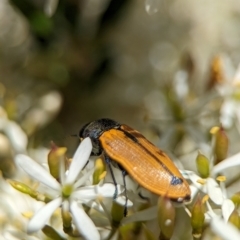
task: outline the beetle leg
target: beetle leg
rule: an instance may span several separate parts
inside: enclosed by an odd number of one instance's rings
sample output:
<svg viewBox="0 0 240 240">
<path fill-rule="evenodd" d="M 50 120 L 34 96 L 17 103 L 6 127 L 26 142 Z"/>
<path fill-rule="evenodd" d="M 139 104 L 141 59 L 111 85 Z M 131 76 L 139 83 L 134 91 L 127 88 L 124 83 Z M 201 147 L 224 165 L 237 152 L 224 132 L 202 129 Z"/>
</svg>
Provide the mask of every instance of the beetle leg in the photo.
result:
<svg viewBox="0 0 240 240">
<path fill-rule="evenodd" d="M 127 172 L 126 171 L 122 169 L 123 182 L 124 186 L 125 196 L 125 200 L 124 213 L 124 217 L 128 216 L 127 215 L 127 202 L 128 200 L 126 186 L 126 182 L 125 178 L 127 174 Z"/>
<path fill-rule="evenodd" d="M 147 197 L 141 194 L 143 193 L 139 192 L 138 194 L 141 199 L 149 201 L 149 197 Z"/>
<path fill-rule="evenodd" d="M 118 194 L 117 188 L 117 184 L 113 171 L 111 164 L 111 160 L 107 155 L 103 155 L 105 156 L 105 161 L 109 168 L 110 172 L 113 182 L 113 183 L 115 186 L 115 192 L 113 197 L 115 200 Z"/>
<path fill-rule="evenodd" d="M 88 160 L 82 169 L 86 169 L 84 168 L 88 165 L 89 161 L 90 160 Z"/>
<path fill-rule="evenodd" d="M 128 199 L 127 194 L 126 182 L 125 178 L 127 174 L 128 175 L 127 171 L 119 164 L 118 165 L 118 166 L 120 169 L 122 173 L 124 188 L 125 199 L 124 214 L 125 218 L 127 214 L 127 203 Z"/>
<path fill-rule="evenodd" d="M 115 192 L 113 198 L 116 199 L 118 193 L 117 190 L 117 185 L 115 177 L 113 171 L 111 163 L 111 159 L 106 155 L 105 156 L 105 160 L 107 165 L 108 165 L 112 179 L 115 186 Z M 128 200 L 126 188 L 126 182 L 125 178 L 127 174 L 127 173 L 119 164 L 119 167 L 122 173 L 123 179 L 124 189 L 125 193 L 125 197 L 126 201 L 125 199 L 124 211 L 124 215 L 126 218 L 127 214 L 127 202 Z"/>
</svg>

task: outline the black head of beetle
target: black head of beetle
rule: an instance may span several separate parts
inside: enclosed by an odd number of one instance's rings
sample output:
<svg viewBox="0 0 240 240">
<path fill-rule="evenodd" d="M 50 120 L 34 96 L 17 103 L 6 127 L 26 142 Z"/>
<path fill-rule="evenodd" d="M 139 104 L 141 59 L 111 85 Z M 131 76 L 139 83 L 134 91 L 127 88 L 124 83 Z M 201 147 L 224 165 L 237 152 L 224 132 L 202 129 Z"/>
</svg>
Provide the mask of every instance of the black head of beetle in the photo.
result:
<svg viewBox="0 0 240 240">
<path fill-rule="evenodd" d="M 90 137 L 93 147 L 91 155 L 99 156 L 102 152 L 102 148 L 100 145 L 99 138 L 104 132 L 114 128 L 119 128 L 120 126 L 121 125 L 117 122 L 113 120 L 105 118 L 104 118 L 86 124 L 86 125 L 83 126 L 79 133 L 79 137 L 82 138 Z"/>
</svg>

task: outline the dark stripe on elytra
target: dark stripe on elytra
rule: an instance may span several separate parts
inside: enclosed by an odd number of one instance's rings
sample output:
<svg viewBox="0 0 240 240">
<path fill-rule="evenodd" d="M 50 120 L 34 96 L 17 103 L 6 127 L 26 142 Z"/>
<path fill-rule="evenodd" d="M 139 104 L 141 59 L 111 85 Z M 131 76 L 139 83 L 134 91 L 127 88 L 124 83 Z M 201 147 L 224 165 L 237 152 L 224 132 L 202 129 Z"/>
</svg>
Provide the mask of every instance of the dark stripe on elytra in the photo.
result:
<svg viewBox="0 0 240 240">
<path fill-rule="evenodd" d="M 154 158 L 167 172 L 172 176 L 171 185 L 175 185 L 182 184 L 183 180 L 182 179 L 177 177 L 169 170 L 165 164 L 164 164 L 153 154 L 145 147 L 139 142 L 137 138 L 142 138 L 146 139 L 143 135 L 131 129 L 128 129 L 128 131 L 123 130 L 125 129 L 119 128 L 118 130 L 122 131 L 125 135 L 126 136 L 131 139 L 134 143 L 136 143 L 143 148 L 145 152 Z M 158 153 L 163 156 L 160 150 Z M 150 142 L 149 142 L 149 143 L 153 144 Z"/>
</svg>

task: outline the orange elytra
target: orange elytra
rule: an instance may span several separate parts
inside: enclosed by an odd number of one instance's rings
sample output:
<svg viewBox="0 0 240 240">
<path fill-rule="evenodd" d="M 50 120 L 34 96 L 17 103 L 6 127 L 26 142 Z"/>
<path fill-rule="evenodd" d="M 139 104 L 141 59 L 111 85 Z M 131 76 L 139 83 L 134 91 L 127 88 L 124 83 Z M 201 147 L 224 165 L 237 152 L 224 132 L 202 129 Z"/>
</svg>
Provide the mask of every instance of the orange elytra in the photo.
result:
<svg viewBox="0 0 240 240">
<path fill-rule="evenodd" d="M 125 171 L 141 186 L 155 194 L 167 197 L 175 201 L 180 202 L 189 201 L 191 192 L 188 184 L 172 161 L 165 153 L 150 142 L 139 132 L 126 125 L 122 124 L 110 119 L 100 119 L 95 121 L 94 121 L 87 124 L 80 130 L 79 137 L 82 138 L 90 137 L 93 146 L 92 155 L 98 155 L 103 154 L 108 165 L 115 185 L 116 183 L 111 167 L 110 162 L 113 161 L 117 163 L 123 171 Z"/>
</svg>

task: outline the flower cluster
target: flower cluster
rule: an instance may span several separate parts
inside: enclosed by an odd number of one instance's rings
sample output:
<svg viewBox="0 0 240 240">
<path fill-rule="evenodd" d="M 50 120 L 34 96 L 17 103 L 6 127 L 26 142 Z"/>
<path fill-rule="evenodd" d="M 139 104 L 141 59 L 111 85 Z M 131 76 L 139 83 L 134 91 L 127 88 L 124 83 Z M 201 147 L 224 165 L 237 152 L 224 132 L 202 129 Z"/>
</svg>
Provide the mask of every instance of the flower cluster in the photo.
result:
<svg viewBox="0 0 240 240">
<path fill-rule="evenodd" d="M 183 173 L 185 177 L 190 179 L 191 183 L 192 197 L 193 200 L 197 194 L 198 196 L 192 208 L 190 215 L 192 222 L 193 234 L 198 237 L 202 235 L 206 223 L 210 224 L 211 231 L 225 239 L 240 239 L 240 232 L 236 229 L 240 228 L 239 215 L 237 211 L 240 202 L 234 197 L 229 197 L 226 186 L 226 176 L 228 169 L 235 168 L 240 165 L 240 152 L 230 157 L 226 158 L 228 145 L 227 137 L 222 127 L 220 128 L 213 128 L 214 137 L 213 156 L 210 161 L 206 156 L 199 152 L 196 161 L 199 177 L 194 171 L 184 171 Z M 214 161 L 214 158 L 218 160 L 221 159 L 220 161 Z M 237 197 L 239 193 L 235 193 Z M 224 156 L 224 158 L 220 157 Z"/>
<path fill-rule="evenodd" d="M 86 182 L 93 173 L 94 169 L 87 172 L 80 177 L 78 177 L 81 171 L 89 159 L 92 148 L 91 140 L 86 137 L 81 143 L 74 155 L 68 170 L 65 169 L 65 162 L 63 157 L 64 149 L 54 147 L 53 152 L 55 153 L 49 154 L 49 164 L 50 171 L 48 171 L 28 156 L 23 154 L 18 154 L 16 157 L 16 164 L 20 167 L 32 178 L 42 184 L 42 192 L 40 193 L 24 184 L 12 180 L 8 180 L 13 187 L 34 198 L 46 202 L 46 204 L 37 211 L 28 223 L 27 230 L 28 233 L 32 233 L 42 229 L 46 235 L 51 235 L 54 230 L 47 225 L 50 218 L 57 209 L 61 206 L 61 213 L 64 231 L 70 236 L 81 236 L 85 239 L 100 239 L 100 234 L 91 218 L 86 212 L 85 206 L 92 207 L 92 202 L 94 199 L 97 203 L 100 198 L 113 198 L 115 191 L 119 194 L 122 192 L 120 186 L 117 186 L 117 192 L 114 185 L 109 183 L 93 185 L 86 185 Z M 76 229 L 73 229 L 72 220 L 74 224 Z M 59 173 L 54 170 L 58 169 Z"/>
</svg>

